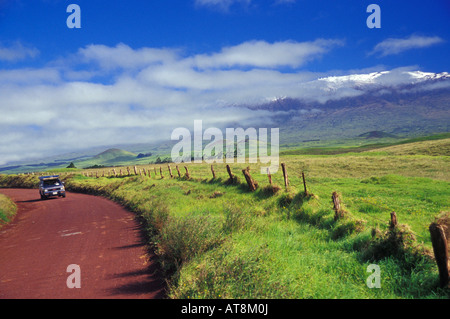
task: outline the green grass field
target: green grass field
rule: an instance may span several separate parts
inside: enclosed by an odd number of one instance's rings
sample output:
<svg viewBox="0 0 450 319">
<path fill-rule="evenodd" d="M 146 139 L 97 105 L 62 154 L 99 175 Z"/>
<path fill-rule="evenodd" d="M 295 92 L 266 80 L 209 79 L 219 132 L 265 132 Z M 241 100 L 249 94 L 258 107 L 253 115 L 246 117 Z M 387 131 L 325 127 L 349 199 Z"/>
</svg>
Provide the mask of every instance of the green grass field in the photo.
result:
<svg viewBox="0 0 450 319">
<path fill-rule="evenodd" d="M 169 282 L 168 297 L 173 298 L 435 298 L 448 298 L 448 289 L 439 289 L 439 278 L 436 264 L 433 260 L 428 226 L 442 213 L 450 211 L 450 195 L 449 139 L 428 140 L 360 152 L 346 152 L 330 155 L 310 155 L 300 152 L 281 155 L 280 162 L 286 164 L 290 185 L 286 190 L 281 169 L 272 176 L 273 184 L 280 188 L 269 187 L 267 175 L 259 174 L 259 164 L 229 164 L 238 180 L 229 184 L 225 164 L 214 164 L 216 179 L 212 178 L 210 164 L 187 164 L 191 178 L 185 178 L 184 164 L 179 166 L 182 177 L 178 177 L 175 164 L 171 164 L 173 179 L 169 175 L 167 164 L 138 166 L 151 171 L 151 177 L 142 175 L 134 176 L 111 177 L 111 169 L 96 172 L 100 178 L 82 176 L 82 171 L 70 172 L 65 176 L 67 188 L 71 190 L 105 196 L 119 202 L 137 214 L 149 241 L 149 245 L 158 255 L 162 272 Z M 12 187 L 22 184 L 32 187 L 37 180 L 35 176 L 4 176 L 0 176 L 0 185 Z M 366 268 L 372 264 L 378 264 L 381 272 L 381 288 L 368 288 L 366 281 L 370 274 Z M 338 191 L 345 213 L 343 218 L 335 220 L 331 194 Z M 241 171 L 248 166 L 259 187 L 254 193 L 249 191 Z M 388 229 L 391 211 L 396 212 L 400 224 L 393 232 Z M 309 196 L 304 196 L 301 172 L 305 173 Z M 160 177 L 160 166 L 165 178 Z"/>
</svg>

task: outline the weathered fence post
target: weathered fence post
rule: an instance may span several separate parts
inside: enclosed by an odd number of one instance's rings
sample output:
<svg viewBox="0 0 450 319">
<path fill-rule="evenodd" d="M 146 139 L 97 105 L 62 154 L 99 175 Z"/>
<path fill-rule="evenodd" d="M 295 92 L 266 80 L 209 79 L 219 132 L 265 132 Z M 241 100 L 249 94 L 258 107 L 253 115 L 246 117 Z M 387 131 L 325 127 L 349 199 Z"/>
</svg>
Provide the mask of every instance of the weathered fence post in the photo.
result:
<svg viewBox="0 0 450 319">
<path fill-rule="evenodd" d="M 172 170 L 171 169 L 170 164 L 168 164 L 168 168 L 169 172 L 171 178 L 173 178 Z"/>
<path fill-rule="evenodd" d="M 307 188 L 306 185 L 306 181 L 305 176 L 303 170 L 302 172 L 302 176 L 304 188 L 304 192 L 307 197 L 308 194 Z"/>
<path fill-rule="evenodd" d="M 285 163 L 281 163 L 284 178 L 285 186 L 286 190 L 288 187 L 289 182 L 288 181 L 288 177 Z"/>
<path fill-rule="evenodd" d="M 255 191 L 257 187 L 257 183 L 253 180 L 249 172 L 250 168 L 248 166 L 247 168 L 242 170 L 242 171 L 244 175 L 248 185 L 251 191 Z"/>
<path fill-rule="evenodd" d="M 130 176 L 130 169 L 131 168 L 127 167 L 128 176 Z"/>
<path fill-rule="evenodd" d="M 113 168 L 113 171 L 115 178 L 117 175 L 115 168 Z"/>
<path fill-rule="evenodd" d="M 216 177 L 213 165 L 211 165 L 211 169 L 213 177 L 213 179 L 216 179 Z"/>
<path fill-rule="evenodd" d="M 189 171 L 187 167 L 188 166 L 184 166 L 184 167 L 186 171 L 186 176 L 189 180 L 190 176 Z"/>
<path fill-rule="evenodd" d="M 229 165 L 227 163 L 226 168 L 231 182 L 232 179 L 233 181 L 234 176 L 231 171 L 231 169 Z"/>
<path fill-rule="evenodd" d="M 176 165 L 176 169 L 178 174 L 178 177 L 181 178 L 181 174 L 180 171 L 178 167 L 178 165 Z"/>
<path fill-rule="evenodd" d="M 164 178 L 162 171 L 162 169 L 160 166 L 160 172 L 161 178 Z"/>
<path fill-rule="evenodd" d="M 335 215 L 334 220 L 336 221 L 340 218 L 344 216 L 344 213 L 342 209 L 341 210 L 341 205 L 339 197 L 340 196 L 336 193 L 338 192 L 333 192 L 332 195 L 332 199 L 334 207 Z"/>
<path fill-rule="evenodd" d="M 397 217 L 395 211 L 394 211 L 389 215 L 391 215 L 390 228 L 390 229 L 394 229 L 397 226 L 398 222 Z"/>
<path fill-rule="evenodd" d="M 436 223 L 432 223 L 429 227 L 433 249 L 435 257 L 436 262 L 438 267 L 440 279 L 440 283 L 441 289 L 449 285 L 449 279 L 450 275 L 449 270 L 449 265 L 448 245 L 444 230 L 442 226 Z"/>
<path fill-rule="evenodd" d="M 134 171 L 135 175 L 139 175 L 137 173 L 137 168 L 138 167 L 134 166 Z"/>
<path fill-rule="evenodd" d="M 267 173 L 269 181 L 269 184 L 272 185 L 272 179 L 270 171 L 270 169 L 271 168 L 267 167 Z"/>
</svg>

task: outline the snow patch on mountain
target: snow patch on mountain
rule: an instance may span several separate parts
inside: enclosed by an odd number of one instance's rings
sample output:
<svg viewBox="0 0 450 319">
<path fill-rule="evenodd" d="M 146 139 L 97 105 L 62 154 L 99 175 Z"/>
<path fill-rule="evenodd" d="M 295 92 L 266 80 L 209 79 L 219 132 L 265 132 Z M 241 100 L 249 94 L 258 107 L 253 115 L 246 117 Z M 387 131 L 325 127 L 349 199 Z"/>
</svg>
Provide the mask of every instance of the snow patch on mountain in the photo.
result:
<svg viewBox="0 0 450 319">
<path fill-rule="evenodd" d="M 324 84 L 326 90 L 335 90 L 344 87 L 349 87 L 362 88 L 369 85 L 386 86 L 390 86 L 410 84 L 415 84 L 431 80 L 450 79 L 450 74 L 447 72 L 436 73 L 417 71 L 404 71 L 400 72 L 388 71 L 384 71 L 380 72 L 376 72 L 365 74 L 354 74 L 342 76 L 334 76 L 319 78 L 318 81 Z"/>
</svg>

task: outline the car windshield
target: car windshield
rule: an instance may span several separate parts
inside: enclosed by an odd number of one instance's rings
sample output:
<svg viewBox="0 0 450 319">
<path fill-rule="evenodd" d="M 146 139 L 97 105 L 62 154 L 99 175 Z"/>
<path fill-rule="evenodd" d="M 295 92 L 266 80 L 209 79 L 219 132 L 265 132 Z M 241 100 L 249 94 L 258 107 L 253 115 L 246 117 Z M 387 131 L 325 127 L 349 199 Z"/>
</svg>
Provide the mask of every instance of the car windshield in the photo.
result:
<svg viewBox="0 0 450 319">
<path fill-rule="evenodd" d="M 60 185 L 60 181 L 57 179 L 53 180 L 44 180 L 43 183 L 44 186 L 58 186 Z"/>
</svg>

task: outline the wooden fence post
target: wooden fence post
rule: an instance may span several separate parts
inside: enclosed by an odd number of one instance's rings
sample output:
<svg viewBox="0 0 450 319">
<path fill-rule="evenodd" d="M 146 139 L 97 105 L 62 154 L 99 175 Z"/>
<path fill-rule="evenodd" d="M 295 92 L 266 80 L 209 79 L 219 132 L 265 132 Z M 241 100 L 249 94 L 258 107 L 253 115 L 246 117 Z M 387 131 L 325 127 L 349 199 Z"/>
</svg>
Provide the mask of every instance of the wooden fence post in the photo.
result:
<svg viewBox="0 0 450 319">
<path fill-rule="evenodd" d="M 341 210 L 341 205 L 339 197 L 340 196 L 336 193 L 338 192 L 333 192 L 332 195 L 332 199 L 334 207 L 335 215 L 334 219 L 336 222 L 339 218 L 344 217 L 344 213 L 342 209 Z"/>
<path fill-rule="evenodd" d="M 288 177 L 285 163 L 281 163 L 284 178 L 285 186 L 286 190 L 288 187 L 289 182 L 288 181 Z"/>
<path fill-rule="evenodd" d="M 130 176 L 130 169 L 131 168 L 127 167 L 128 176 Z"/>
<path fill-rule="evenodd" d="M 211 163 L 211 172 L 212 170 L 213 179 L 216 179 L 216 177 L 213 165 Z"/>
<path fill-rule="evenodd" d="M 187 167 L 188 166 L 184 166 L 184 167 L 186 171 L 186 176 L 189 180 L 190 176 L 189 171 Z"/>
<path fill-rule="evenodd" d="M 178 167 L 178 165 L 176 165 L 176 169 L 178 174 L 178 177 L 181 178 L 181 174 L 180 171 Z"/>
<path fill-rule="evenodd" d="M 138 167 L 134 166 L 134 171 L 135 175 L 139 175 L 137 173 L 137 168 Z"/>
<path fill-rule="evenodd" d="M 115 168 L 113 168 L 113 171 L 115 178 L 117 175 Z"/>
<path fill-rule="evenodd" d="M 433 249 L 435 257 L 436 262 L 438 267 L 440 279 L 440 283 L 441 289 L 449 285 L 449 276 L 450 278 L 449 269 L 449 265 L 448 245 L 444 230 L 442 226 L 436 223 L 432 223 L 429 227 Z"/>
<path fill-rule="evenodd" d="M 242 170 L 242 171 L 244 175 L 248 185 L 251 191 L 255 191 L 257 187 L 257 183 L 253 180 L 249 172 L 250 168 L 248 166 L 247 168 Z"/>
<path fill-rule="evenodd" d="M 269 184 L 272 185 L 272 179 L 270 171 L 270 169 L 271 168 L 267 167 L 267 173 L 269 181 Z"/>
<path fill-rule="evenodd" d="M 234 176 L 231 171 L 231 169 L 229 165 L 227 163 L 226 168 L 231 182 L 232 179 L 233 181 Z"/>
<path fill-rule="evenodd" d="M 160 172 L 161 178 L 164 178 L 162 171 L 162 169 L 160 166 Z"/>
<path fill-rule="evenodd" d="M 302 176 L 304 188 L 304 191 L 305 195 L 308 195 L 308 191 L 307 190 L 305 176 L 303 170 L 302 172 Z"/>
<path fill-rule="evenodd" d="M 168 167 L 169 173 L 171 178 L 173 178 L 172 171 L 170 166 L 168 163 Z"/>
<path fill-rule="evenodd" d="M 390 229 L 394 229 L 397 226 L 398 222 L 397 217 L 395 212 L 394 211 L 389 215 L 391 215 L 390 228 Z"/>
</svg>

